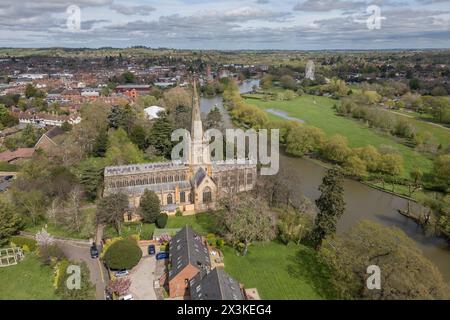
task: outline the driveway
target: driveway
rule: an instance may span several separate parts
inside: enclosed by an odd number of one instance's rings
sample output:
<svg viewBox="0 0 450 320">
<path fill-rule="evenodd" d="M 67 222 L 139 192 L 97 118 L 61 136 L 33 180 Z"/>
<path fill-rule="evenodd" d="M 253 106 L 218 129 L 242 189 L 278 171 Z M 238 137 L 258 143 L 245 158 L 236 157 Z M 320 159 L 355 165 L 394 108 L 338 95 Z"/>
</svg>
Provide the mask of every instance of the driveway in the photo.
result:
<svg viewBox="0 0 450 320">
<path fill-rule="evenodd" d="M 136 300 L 158 300 L 154 289 L 154 281 L 158 279 L 155 275 L 156 265 L 156 261 L 155 256 L 149 256 L 147 252 L 147 247 L 141 247 L 143 254 L 142 258 L 137 266 L 133 268 L 130 274 L 131 283 L 130 292 Z"/>
<path fill-rule="evenodd" d="M 57 240 L 58 245 L 64 253 L 70 260 L 79 261 L 85 261 L 90 271 L 90 279 L 92 283 L 96 286 L 96 300 L 105 300 L 104 292 L 107 280 L 107 272 L 105 268 L 99 259 L 92 259 L 90 255 L 90 245 L 88 244 L 84 245 L 84 244 L 73 243 L 69 241 L 61 241 Z"/>
</svg>

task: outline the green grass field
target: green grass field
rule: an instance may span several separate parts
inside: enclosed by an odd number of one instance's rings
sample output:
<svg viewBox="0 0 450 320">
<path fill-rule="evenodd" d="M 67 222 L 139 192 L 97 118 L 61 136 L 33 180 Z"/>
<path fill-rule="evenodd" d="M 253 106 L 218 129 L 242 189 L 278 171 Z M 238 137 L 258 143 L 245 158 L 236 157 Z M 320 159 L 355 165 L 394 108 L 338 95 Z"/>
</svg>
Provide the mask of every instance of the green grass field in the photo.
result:
<svg viewBox="0 0 450 320">
<path fill-rule="evenodd" d="M 232 248 L 226 246 L 223 250 L 225 258 L 225 270 L 238 281 L 244 284 L 246 288 L 257 288 L 262 299 L 290 300 L 303 299 L 322 299 L 333 298 L 333 294 L 329 292 L 329 287 L 327 282 L 328 276 L 323 267 L 317 262 L 316 255 L 313 249 L 301 245 L 289 244 L 288 246 L 275 242 L 268 242 L 264 243 L 256 243 L 250 247 L 246 257 L 237 256 Z"/>
<path fill-rule="evenodd" d="M 216 229 L 213 216 L 209 213 L 203 213 L 195 215 L 189 215 L 177 217 L 178 216 L 170 216 L 165 228 L 170 229 L 182 228 L 187 225 L 191 226 L 197 232 L 202 235 L 206 235 L 209 233 L 214 233 Z M 130 237 L 128 236 L 139 234 L 141 240 L 145 240 L 152 239 L 154 231 L 156 227 L 155 224 L 136 222 L 129 223 L 124 223 L 122 227 L 122 237 Z M 112 226 L 108 226 L 104 232 L 104 238 L 111 238 L 119 236 Z"/>
<path fill-rule="evenodd" d="M 17 265 L 8 267 L 0 268 L 0 300 L 54 300 L 58 299 L 54 292 L 53 284 L 53 269 L 47 266 L 43 266 L 34 254 L 26 254 L 25 259 Z"/>
<path fill-rule="evenodd" d="M 86 208 L 81 210 L 81 212 L 84 216 L 84 223 L 81 232 L 75 232 L 67 230 L 65 227 L 54 223 L 41 223 L 35 226 L 27 226 L 23 231 L 34 233 L 41 231 L 46 225 L 47 230 L 51 235 L 59 237 L 64 237 L 78 239 L 87 239 L 92 238 L 95 232 L 94 223 L 95 218 L 96 210 L 95 208 Z"/>
<path fill-rule="evenodd" d="M 209 233 L 214 233 L 216 230 L 215 225 L 214 218 L 211 213 L 203 213 L 199 214 L 179 217 L 175 216 L 169 217 L 168 224 L 167 222 L 166 228 L 181 228 L 187 225 L 191 226 L 197 232 L 202 235 L 206 235 Z"/>
<path fill-rule="evenodd" d="M 370 144 L 375 146 L 386 145 L 392 146 L 400 152 L 404 157 L 405 161 L 404 165 L 405 169 L 403 176 L 407 176 L 409 172 L 416 168 L 420 168 L 425 172 L 431 171 L 432 167 L 432 161 L 423 154 L 419 153 L 399 142 L 393 137 L 376 131 L 367 127 L 362 123 L 352 119 L 343 117 L 337 116 L 332 108 L 334 104 L 339 102 L 330 98 L 304 95 L 291 101 L 264 101 L 257 99 L 246 98 L 246 101 L 259 107 L 264 110 L 272 108 L 286 112 L 289 116 L 304 120 L 308 124 L 321 128 L 329 136 L 336 134 L 340 134 L 347 137 L 350 147 L 362 147 Z M 269 113 L 269 119 L 282 119 L 279 117 Z M 433 127 L 432 130 L 445 130 L 441 128 Z M 422 123 L 425 125 L 430 126 L 428 123 Z M 449 141 L 450 137 L 447 137 L 447 142 Z"/>
</svg>

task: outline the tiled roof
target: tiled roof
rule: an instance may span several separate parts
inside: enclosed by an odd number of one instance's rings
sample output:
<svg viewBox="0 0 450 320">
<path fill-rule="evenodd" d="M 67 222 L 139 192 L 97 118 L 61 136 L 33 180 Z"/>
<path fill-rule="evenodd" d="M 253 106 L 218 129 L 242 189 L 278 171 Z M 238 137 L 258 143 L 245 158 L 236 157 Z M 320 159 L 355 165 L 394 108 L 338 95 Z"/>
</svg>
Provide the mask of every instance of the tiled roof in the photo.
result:
<svg viewBox="0 0 450 320">
<path fill-rule="evenodd" d="M 225 272 L 223 268 L 216 268 L 205 275 L 197 274 L 190 282 L 190 294 L 192 300 L 244 300 L 243 294 L 242 294 L 239 283 Z"/>
<path fill-rule="evenodd" d="M 30 158 L 33 154 L 35 150 L 34 148 L 20 148 L 14 151 L 7 151 L 0 153 L 0 161 L 10 162 L 11 161 L 22 158 Z"/>
<path fill-rule="evenodd" d="M 208 249 L 204 244 L 200 235 L 196 234 L 192 228 L 188 226 L 186 226 L 177 233 L 176 236 L 171 239 L 169 250 L 171 265 L 171 269 L 169 272 L 169 280 L 172 280 L 180 272 L 189 265 L 196 267 L 200 272 L 209 270 L 211 266 Z"/>
</svg>

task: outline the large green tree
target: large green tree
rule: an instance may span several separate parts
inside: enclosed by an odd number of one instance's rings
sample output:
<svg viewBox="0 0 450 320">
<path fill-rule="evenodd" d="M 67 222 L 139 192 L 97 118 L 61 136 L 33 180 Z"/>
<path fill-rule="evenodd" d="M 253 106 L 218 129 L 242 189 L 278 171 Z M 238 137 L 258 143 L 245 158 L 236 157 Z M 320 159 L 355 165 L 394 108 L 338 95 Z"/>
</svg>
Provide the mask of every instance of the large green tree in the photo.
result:
<svg viewBox="0 0 450 320">
<path fill-rule="evenodd" d="M 171 140 L 171 136 L 173 128 L 173 124 L 165 113 L 162 113 L 158 119 L 154 123 L 150 133 L 149 140 L 150 144 L 154 147 L 158 155 L 168 157 L 170 157 L 173 145 Z"/>
<path fill-rule="evenodd" d="M 128 199 L 126 195 L 122 193 L 115 193 L 107 196 L 103 198 L 98 202 L 97 209 L 97 218 L 99 222 L 113 225 L 119 235 L 121 234 L 121 225 L 124 219 L 124 215 L 127 209 L 129 204 Z"/>
<path fill-rule="evenodd" d="M 266 201 L 255 197 L 239 195 L 240 196 L 233 196 L 223 199 L 223 202 L 226 212 L 222 212 L 217 215 L 218 225 L 222 232 L 231 244 L 233 244 L 243 255 L 247 254 L 250 244 L 254 241 L 263 241 L 272 240 L 275 235 L 275 231 L 273 215 L 268 206 Z"/>
<path fill-rule="evenodd" d="M 342 235 L 328 237 L 324 242 L 319 255 L 332 271 L 331 283 L 338 297 L 342 299 L 376 299 L 391 300 L 414 299 L 448 299 L 450 291 L 440 272 L 420 251 L 412 240 L 402 231 L 396 228 L 389 228 L 372 221 L 362 221 Z M 381 289 L 369 290 L 366 285 L 368 276 L 367 268 L 372 265 L 379 266 L 381 273 Z"/>
<path fill-rule="evenodd" d="M 335 233 L 338 221 L 344 213 L 345 207 L 343 181 L 343 175 L 340 168 L 334 167 L 328 170 L 322 181 L 322 183 L 319 188 L 321 196 L 315 201 L 319 211 L 315 220 L 315 224 L 313 234 L 313 239 L 316 249 L 319 250 L 322 244 L 324 238 Z"/>
<path fill-rule="evenodd" d="M 150 223 L 155 223 L 156 220 L 161 211 L 160 206 L 160 201 L 156 193 L 150 190 L 146 189 L 143 194 L 140 201 L 140 213 L 142 217 L 143 221 Z"/>
<path fill-rule="evenodd" d="M 12 206 L 4 200 L 0 199 L 0 247 L 7 244 L 9 238 L 17 232 L 20 226 L 20 221 L 19 217 L 15 214 Z"/>
</svg>

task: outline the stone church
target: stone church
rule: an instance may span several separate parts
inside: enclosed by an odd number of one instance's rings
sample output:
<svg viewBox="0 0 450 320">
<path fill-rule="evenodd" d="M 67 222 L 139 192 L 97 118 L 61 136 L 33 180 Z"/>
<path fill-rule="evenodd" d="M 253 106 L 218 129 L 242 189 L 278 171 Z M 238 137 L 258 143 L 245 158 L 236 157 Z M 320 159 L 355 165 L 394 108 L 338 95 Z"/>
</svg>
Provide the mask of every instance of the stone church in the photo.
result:
<svg viewBox="0 0 450 320">
<path fill-rule="evenodd" d="M 249 191 L 254 188 L 257 176 L 256 164 L 247 161 L 243 164 L 229 163 L 223 161 L 219 162 L 212 162 L 204 158 L 209 156 L 207 152 L 203 153 L 203 148 L 208 147 L 208 142 L 203 140 L 203 132 L 199 102 L 195 80 L 193 86 L 193 102 L 191 132 L 192 136 L 189 151 L 189 159 L 186 163 L 171 161 L 165 162 L 106 167 L 104 171 L 104 195 L 121 192 L 129 196 L 129 211 L 125 217 L 127 221 L 139 220 L 137 209 L 140 203 L 140 199 L 146 189 L 152 190 L 158 195 L 161 205 L 162 211 L 171 214 L 175 214 L 177 210 L 189 214 L 215 209 L 220 198 L 230 192 L 235 193 Z"/>
</svg>

